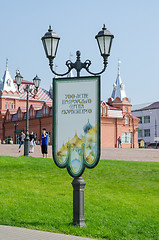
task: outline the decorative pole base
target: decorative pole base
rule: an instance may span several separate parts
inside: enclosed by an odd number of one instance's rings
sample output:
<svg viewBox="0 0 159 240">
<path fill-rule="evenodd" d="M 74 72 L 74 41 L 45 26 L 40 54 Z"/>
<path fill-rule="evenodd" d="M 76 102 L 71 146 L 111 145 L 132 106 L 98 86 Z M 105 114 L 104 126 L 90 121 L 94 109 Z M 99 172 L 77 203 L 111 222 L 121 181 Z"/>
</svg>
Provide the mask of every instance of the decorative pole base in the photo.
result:
<svg viewBox="0 0 159 240">
<path fill-rule="evenodd" d="M 27 156 L 28 158 L 29 154 L 29 139 L 25 139 L 24 142 L 24 156 Z"/>
<path fill-rule="evenodd" d="M 73 182 L 72 180 L 73 192 L 73 225 L 78 225 L 76 226 L 82 227 L 86 226 L 84 216 L 84 190 L 86 183 L 82 177 L 77 177 L 79 178 L 74 178 Z"/>
</svg>

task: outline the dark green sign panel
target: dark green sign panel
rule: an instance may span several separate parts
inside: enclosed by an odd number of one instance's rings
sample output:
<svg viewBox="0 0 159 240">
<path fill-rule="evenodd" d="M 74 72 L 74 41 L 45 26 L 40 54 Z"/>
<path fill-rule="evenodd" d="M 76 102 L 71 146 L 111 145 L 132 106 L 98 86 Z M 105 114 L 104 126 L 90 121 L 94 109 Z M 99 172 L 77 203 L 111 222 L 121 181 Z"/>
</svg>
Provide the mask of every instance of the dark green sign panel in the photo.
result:
<svg viewBox="0 0 159 240">
<path fill-rule="evenodd" d="M 96 166 L 99 160 L 100 154 L 100 77 L 99 76 L 95 77 L 65 78 L 54 78 L 53 97 L 53 157 L 55 162 L 58 167 L 63 168 L 67 167 L 69 174 L 73 177 L 77 177 L 81 176 L 84 171 L 85 167 L 92 168 Z"/>
</svg>

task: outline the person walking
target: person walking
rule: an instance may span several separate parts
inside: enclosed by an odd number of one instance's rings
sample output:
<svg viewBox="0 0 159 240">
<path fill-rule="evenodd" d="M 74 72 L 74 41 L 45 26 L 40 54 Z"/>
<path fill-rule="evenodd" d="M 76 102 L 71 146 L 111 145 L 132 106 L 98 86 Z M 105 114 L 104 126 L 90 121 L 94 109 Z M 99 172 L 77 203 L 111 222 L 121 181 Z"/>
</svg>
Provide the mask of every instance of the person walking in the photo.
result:
<svg viewBox="0 0 159 240">
<path fill-rule="evenodd" d="M 43 156 L 44 158 L 46 155 L 46 159 L 48 156 L 48 133 L 47 135 L 46 130 L 47 129 L 43 128 L 41 138 L 41 148 Z"/>
<path fill-rule="evenodd" d="M 24 143 L 25 136 L 24 132 L 21 132 L 21 139 L 19 147 L 18 151 L 19 150 L 20 153 L 21 146 L 25 144 Z"/>
<path fill-rule="evenodd" d="M 117 140 L 118 140 L 118 148 L 121 147 L 122 149 L 122 143 L 120 135 Z"/>
<path fill-rule="evenodd" d="M 34 145 L 35 147 L 34 142 L 34 135 L 32 131 L 29 136 L 30 144 L 29 148 L 29 152 L 32 153 L 34 152 Z"/>
</svg>

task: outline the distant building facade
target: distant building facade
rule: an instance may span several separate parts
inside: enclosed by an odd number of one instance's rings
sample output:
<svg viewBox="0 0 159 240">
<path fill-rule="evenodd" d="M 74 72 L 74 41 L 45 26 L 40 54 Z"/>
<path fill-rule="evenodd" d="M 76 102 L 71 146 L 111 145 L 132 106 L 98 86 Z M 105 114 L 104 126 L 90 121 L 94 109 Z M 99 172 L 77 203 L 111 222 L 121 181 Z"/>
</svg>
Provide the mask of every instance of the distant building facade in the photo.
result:
<svg viewBox="0 0 159 240">
<path fill-rule="evenodd" d="M 145 147 L 155 148 L 158 147 L 159 139 L 159 102 L 155 102 L 153 103 L 133 106 L 133 110 L 132 111 L 133 115 L 139 118 L 140 119 L 139 123 L 138 136 L 139 146 L 142 139 L 145 143 Z"/>
<path fill-rule="evenodd" d="M 0 81 L 0 141 L 3 142 L 3 141 L 8 142 L 9 138 L 13 138 L 16 134 L 16 130 L 18 134 L 17 138 L 19 138 L 20 130 L 25 129 L 25 125 L 21 126 L 22 121 L 26 119 L 26 92 L 23 91 L 23 88 L 28 84 L 30 84 L 34 91 L 34 86 L 32 82 L 25 81 L 23 80 L 21 85 L 20 87 L 20 91 L 21 93 L 18 92 L 17 87 L 15 80 L 13 80 L 9 72 L 8 67 L 8 62 L 6 65 L 6 69 L 3 76 Z M 35 116 L 35 112 L 43 107 L 45 101 L 48 107 L 52 106 L 52 100 L 49 92 L 41 88 L 39 88 L 38 92 L 34 97 L 30 95 L 29 97 L 29 101 L 30 111 L 29 109 L 30 118 L 34 118 Z M 11 125 L 7 131 L 7 129 L 6 122 L 8 125 L 9 121 Z M 15 130 L 15 135 L 11 132 L 14 132 Z M 16 141 L 16 139 L 14 139 L 14 144 Z"/>
<path fill-rule="evenodd" d="M 131 114 L 131 104 L 129 100 L 126 95 L 124 83 L 123 85 L 120 74 L 120 61 L 118 64 L 118 72 L 116 81 L 113 86 L 112 96 L 109 98 L 107 102 L 101 100 L 101 147 L 108 147 L 113 148 L 118 147 L 118 137 L 120 136 L 122 140 L 122 148 L 138 148 L 138 125 L 139 119 Z M 17 91 L 17 87 L 15 81 L 13 81 L 9 73 L 7 65 L 5 73 L 2 80 L 0 84 L 0 136 L 1 142 L 5 141 L 8 144 L 11 140 L 15 143 L 19 143 L 20 135 L 21 131 L 25 131 L 26 121 L 26 93 L 21 94 Z M 30 96 L 29 105 L 29 130 L 34 132 L 36 135 L 37 142 L 39 142 L 41 138 L 41 134 L 42 128 L 46 128 L 49 134 L 50 140 L 50 145 L 52 142 L 52 84 L 50 87 L 50 92 L 40 88 L 35 98 Z M 23 81 L 20 89 L 21 91 L 26 84 L 31 82 Z M 88 122 L 85 131 L 89 131 L 92 123 Z M 7 86 L 7 80 L 11 86 Z"/>
<path fill-rule="evenodd" d="M 113 91 L 111 96 L 112 97 L 108 99 L 108 102 L 101 102 L 101 146 L 104 147 L 111 147 L 116 148 L 118 145 L 118 140 L 119 136 L 121 137 L 122 141 L 122 147 L 125 148 L 138 148 L 138 125 L 139 119 L 131 114 L 131 104 L 129 100 L 126 95 L 124 83 L 123 85 L 120 74 L 120 60 L 118 63 L 118 72 L 116 81 L 113 85 Z"/>
</svg>

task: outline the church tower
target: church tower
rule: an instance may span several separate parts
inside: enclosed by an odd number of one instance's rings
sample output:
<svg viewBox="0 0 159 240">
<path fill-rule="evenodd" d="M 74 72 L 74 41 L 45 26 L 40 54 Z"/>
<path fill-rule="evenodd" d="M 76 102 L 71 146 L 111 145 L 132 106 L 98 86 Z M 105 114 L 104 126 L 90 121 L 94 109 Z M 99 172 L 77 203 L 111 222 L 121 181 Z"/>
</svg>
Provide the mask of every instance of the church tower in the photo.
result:
<svg viewBox="0 0 159 240">
<path fill-rule="evenodd" d="M 118 60 L 118 72 L 117 76 L 116 81 L 113 85 L 113 89 L 112 94 L 111 96 L 112 100 L 116 99 L 117 97 L 121 99 L 122 100 L 126 97 L 125 86 L 122 82 L 120 74 L 120 66 L 121 62 L 122 61 Z"/>
<path fill-rule="evenodd" d="M 13 79 L 12 79 L 8 69 L 8 59 L 6 59 L 6 69 L 4 73 L 3 78 L 1 80 L 0 85 L 0 89 L 1 91 L 5 91 L 7 92 L 12 91 L 13 93 L 16 92 L 16 89 L 14 85 Z"/>
<path fill-rule="evenodd" d="M 116 80 L 114 84 L 113 85 L 113 90 L 111 96 L 112 97 L 108 99 L 108 104 L 113 106 L 114 107 L 120 108 L 123 112 L 123 113 L 126 112 L 131 113 L 131 104 L 128 98 L 127 97 L 125 90 L 125 86 L 122 81 L 120 73 L 120 66 L 121 62 L 122 61 L 118 60 L 118 71 Z"/>
</svg>

